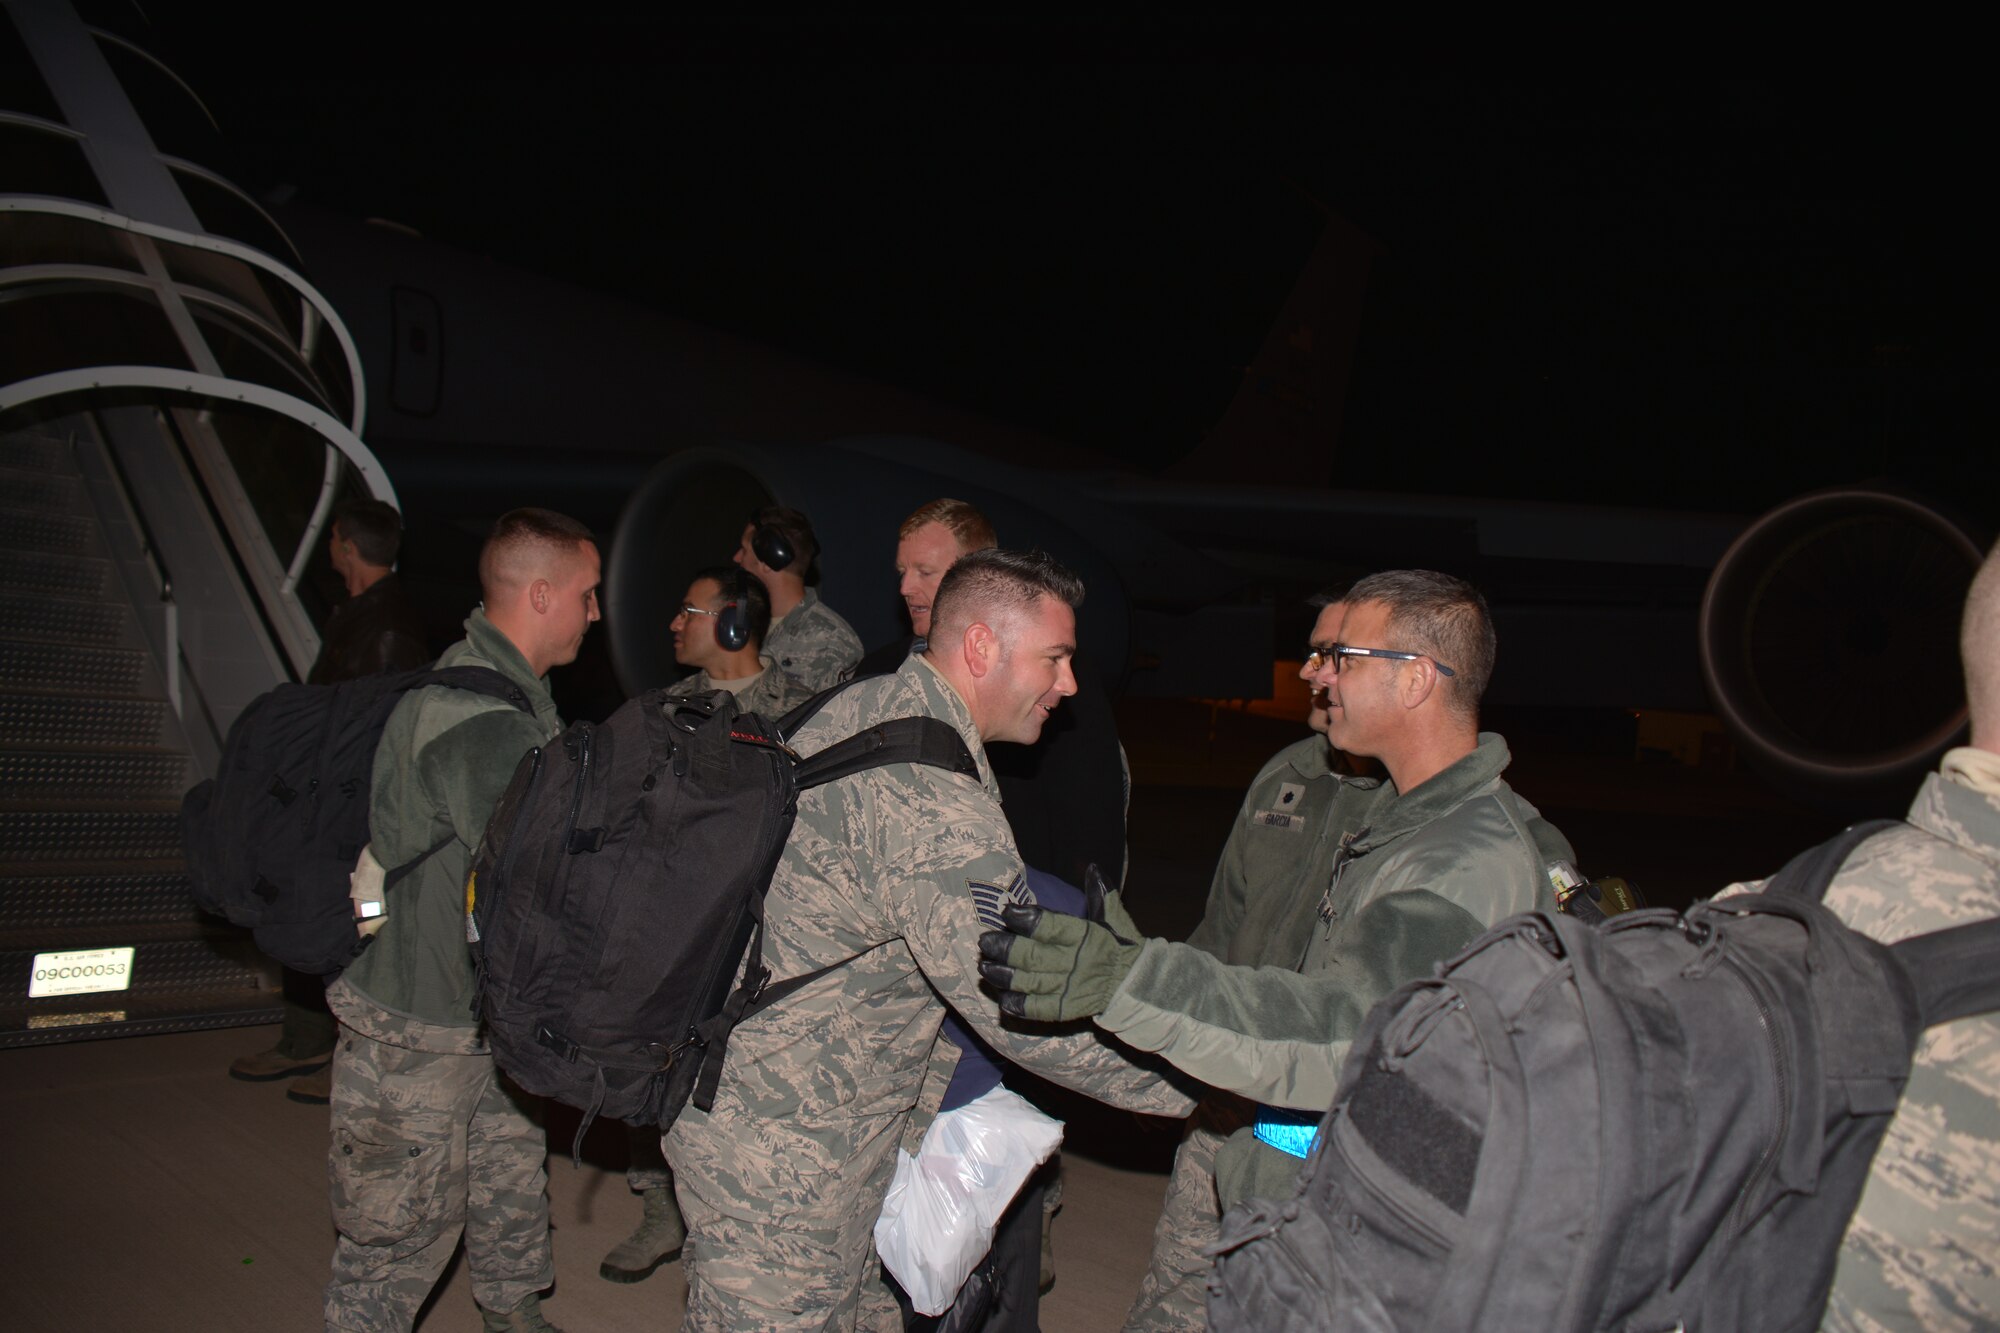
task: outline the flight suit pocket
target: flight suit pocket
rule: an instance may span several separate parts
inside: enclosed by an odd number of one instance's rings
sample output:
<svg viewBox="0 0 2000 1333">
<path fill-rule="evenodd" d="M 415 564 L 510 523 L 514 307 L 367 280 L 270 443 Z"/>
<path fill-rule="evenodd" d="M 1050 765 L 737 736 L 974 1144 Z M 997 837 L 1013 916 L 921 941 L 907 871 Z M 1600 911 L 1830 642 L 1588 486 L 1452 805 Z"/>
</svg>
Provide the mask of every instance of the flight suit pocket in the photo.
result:
<svg viewBox="0 0 2000 1333">
<path fill-rule="evenodd" d="M 329 1164 L 331 1205 L 337 1231 L 355 1243 L 365 1245 L 393 1245 L 410 1237 L 438 1212 L 447 1144 L 370 1143 L 345 1128 L 337 1128 Z"/>
</svg>

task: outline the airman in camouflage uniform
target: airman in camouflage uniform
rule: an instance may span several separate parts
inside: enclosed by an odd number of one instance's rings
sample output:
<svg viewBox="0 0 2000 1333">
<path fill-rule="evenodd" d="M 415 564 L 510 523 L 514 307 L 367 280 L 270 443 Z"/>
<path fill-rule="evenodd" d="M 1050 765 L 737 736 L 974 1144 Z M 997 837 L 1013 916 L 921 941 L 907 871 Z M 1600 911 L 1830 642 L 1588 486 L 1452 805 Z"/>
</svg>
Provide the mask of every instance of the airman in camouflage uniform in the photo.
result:
<svg viewBox="0 0 2000 1333">
<path fill-rule="evenodd" d="M 1822 1329 L 1843 1333 L 1914 1329 L 1959 1333 L 2000 1328 L 2000 1016 L 1986 1015 L 1943 1024 L 1924 1034 L 1901 1102 L 1875 1158 L 1868 1183 L 1844 1238 Z M 1972 725 L 1972 745 L 1947 752 L 1938 771 L 1926 777 L 1903 826 L 1885 830 L 1854 851 L 1830 886 L 1824 902 L 1849 925 L 1884 942 L 2000 915 L 2000 547 L 1984 563 L 1968 597 L 1961 637 Z"/>
<path fill-rule="evenodd" d="M 517 510 L 501 518 L 480 559 L 484 607 L 466 620 L 467 638 L 444 653 L 440 666 L 490 666 L 521 688 L 533 713 L 482 695 L 435 685 L 409 693 L 391 715 L 375 757 L 370 815 L 371 853 L 385 867 L 422 861 L 386 891 L 386 910 L 374 942 L 327 992 L 341 1029 L 333 1063 L 330 1186 L 337 1240 L 323 1311 L 329 1330 L 408 1330 L 464 1232 L 474 1294 L 487 1329 L 546 1330 L 537 1294 L 553 1282 L 540 1103 L 517 1090 L 498 1073 L 473 1008 L 475 976 L 465 936 L 465 877 L 473 849 L 523 753 L 557 734 L 561 724 L 544 678 L 551 666 L 573 660 L 596 611 L 599 558 L 586 528 L 548 510 Z"/>
<path fill-rule="evenodd" d="M 809 518 L 797 510 L 773 506 L 759 511 L 746 526 L 733 561 L 760 580 L 770 599 L 771 623 L 763 643 L 764 654 L 812 693 L 825 689 L 845 679 L 862 658 L 864 645 L 848 623 L 821 600 L 816 589 L 806 587 L 806 579 L 819 551 Z"/>
<path fill-rule="evenodd" d="M 811 692 L 759 651 L 770 625 L 770 605 L 763 585 L 748 572 L 731 564 L 698 570 L 669 624 L 677 663 L 699 669 L 666 688 L 667 695 L 677 697 L 717 689 L 730 689 L 740 710 L 774 721 L 813 696 Z M 674 1198 L 672 1173 L 661 1156 L 659 1133 L 650 1126 L 629 1127 L 627 1185 L 643 1199 L 641 1222 L 600 1261 L 600 1277 L 624 1284 L 644 1280 L 681 1248 L 685 1232 Z M 722 617 L 732 606 L 744 636 L 737 647 L 730 648 L 721 633 Z"/>
<path fill-rule="evenodd" d="M 838 965 L 836 970 L 747 1021 L 734 1034 L 711 1113 L 688 1107 L 665 1140 L 687 1222 L 688 1331 L 899 1329 L 897 1306 L 877 1276 L 871 1234 L 901 1146 L 913 1150 L 941 1100 L 957 1051 L 939 1036 L 947 1004 L 1004 1056 L 1039 1074 L 1123 1107 L 1161 1114 L 1184 1115 L 1192 1102 L 1158 1075 L 1090 1032 L 1032 1037 L 1002 1025 L 990 997 L 980 991 L 972 943 L 1004 902 L 1024 899 L 1023 868 L 1001 812 L 983 741 L 1033 741 L 1050 711 L 1076 687 L 1068 668 L 1081 585 L 1047 558 L 990 550 L 960 560 L 940 590 L 930 647 L 889 676 L 863 681 L 832 702 L 794 740 L 805 754 L 876 723 L 910 715 L 940 718 L 955 726 L 978 764 L 977 779 L 917 764 L 881 767 L 806 792 L 768 895 L 763 960 L 779 979 Z"/>
<path fill-rule="evenodd" d="M 726 564 L 697 572 L 671 624 L 676 662 L 699 669 L 666 688 L 669 695 L 680 696 L 716 689 L 732 690 L 739 709 L 775 721 L 816 692 L 775 662 L 765 645 L 773 629 L 768 593 L 753 575 Z M 739 648 L 731 649 L 717 640 L 718 619 L 730 605 L 737 605 L 747 635 Z"/>
<path fill-rule="evenodd" d="M 2000 1018 L 1990 1015 L 1945 1024 L 1924 1035 L 1903 1098 L 1876 1157 L 1865 1192 L 1844 1238 L 1824 1327 L 1844 1333 L 1874 1333 L 1886 1329 L 1969 1330 L 2000 1328 Z M 1848 924 L 1884 942 L 2000 914 L 2000 753 L 1969 748 L 1948 753 L 1940 772 L 1929 775 L 1911 808 L 1906 827 L 1887 830 L 1856 849 L 1830 888 L 1825 902 Z"/>
</svg>

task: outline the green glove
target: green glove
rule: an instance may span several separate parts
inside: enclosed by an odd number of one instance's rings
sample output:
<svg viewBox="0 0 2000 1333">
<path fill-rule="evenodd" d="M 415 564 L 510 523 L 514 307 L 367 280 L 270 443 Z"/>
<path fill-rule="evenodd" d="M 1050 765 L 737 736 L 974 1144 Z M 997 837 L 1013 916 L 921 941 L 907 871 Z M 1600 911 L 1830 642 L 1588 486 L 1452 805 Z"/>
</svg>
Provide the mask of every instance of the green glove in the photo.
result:
<svg viewBox="0 0 2000 1333">
<path fill-rule="evenodd" d="M 981 975 L 1000 992 L 1001 1011 L 1018 1017 L 1053 1022 L 1088 1018 L 1101 1012 L 1136 962 L 1144 944 L 1114 889 L 1102 893 L 1104 924 L 1039 907 L 1008 906 L 1001 914 L 1005 930 L 987 931 L 980 937 Z M 1095 909 L 1098 885 L 1091 885 L 1091 906 Z"/>
</svg>

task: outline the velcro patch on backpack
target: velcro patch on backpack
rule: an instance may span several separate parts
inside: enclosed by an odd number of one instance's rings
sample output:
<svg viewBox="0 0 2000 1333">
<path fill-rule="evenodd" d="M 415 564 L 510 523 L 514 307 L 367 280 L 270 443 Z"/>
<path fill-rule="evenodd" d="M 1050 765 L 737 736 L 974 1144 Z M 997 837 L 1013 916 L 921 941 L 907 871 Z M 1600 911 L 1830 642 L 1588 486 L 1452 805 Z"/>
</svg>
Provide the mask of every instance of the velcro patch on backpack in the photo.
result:
<svg viewBox="0 0 2000 1333">
<path fill-rule="evenodd" d="M 1388 1166 L 1457 1214 L 1464 1215 L 1476 1173 L 1483 1137 L 1477 1129 L 1465 1123 L 1400 1069 L 1384 1068 L 1379 1044 L 1371 1050 L 1344 1111 L 1353 1128 Z"/>
</svg>

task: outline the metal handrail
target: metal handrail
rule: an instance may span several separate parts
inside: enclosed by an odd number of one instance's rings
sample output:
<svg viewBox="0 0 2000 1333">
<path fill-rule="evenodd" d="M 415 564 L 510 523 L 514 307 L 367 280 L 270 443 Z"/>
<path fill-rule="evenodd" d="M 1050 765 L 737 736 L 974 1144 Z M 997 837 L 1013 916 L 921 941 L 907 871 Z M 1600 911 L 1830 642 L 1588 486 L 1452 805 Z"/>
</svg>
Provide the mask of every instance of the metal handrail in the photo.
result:
<svg viewBox="0 0 2000 1333">
<path fill-rule="evenodd" d="M 174 597 L 172 577 L 158 553 L 158 546 L 146 521 L 132 500 L 132 486 L 114 450 L 100 442 L 100 449 L 115 496 L 125 518 L 139 538 L 140 556 L 152 576 L 162 608 L 165 649 L 162 653 L 168 699 L 178 719 L 185 725 L 186 718 L 182 679 L 182 644 L 180 639 L 178 605 Z M 73 455 L 77 450 L 77 435 L 73 430 L 66 441 Z"/>
</svg>

